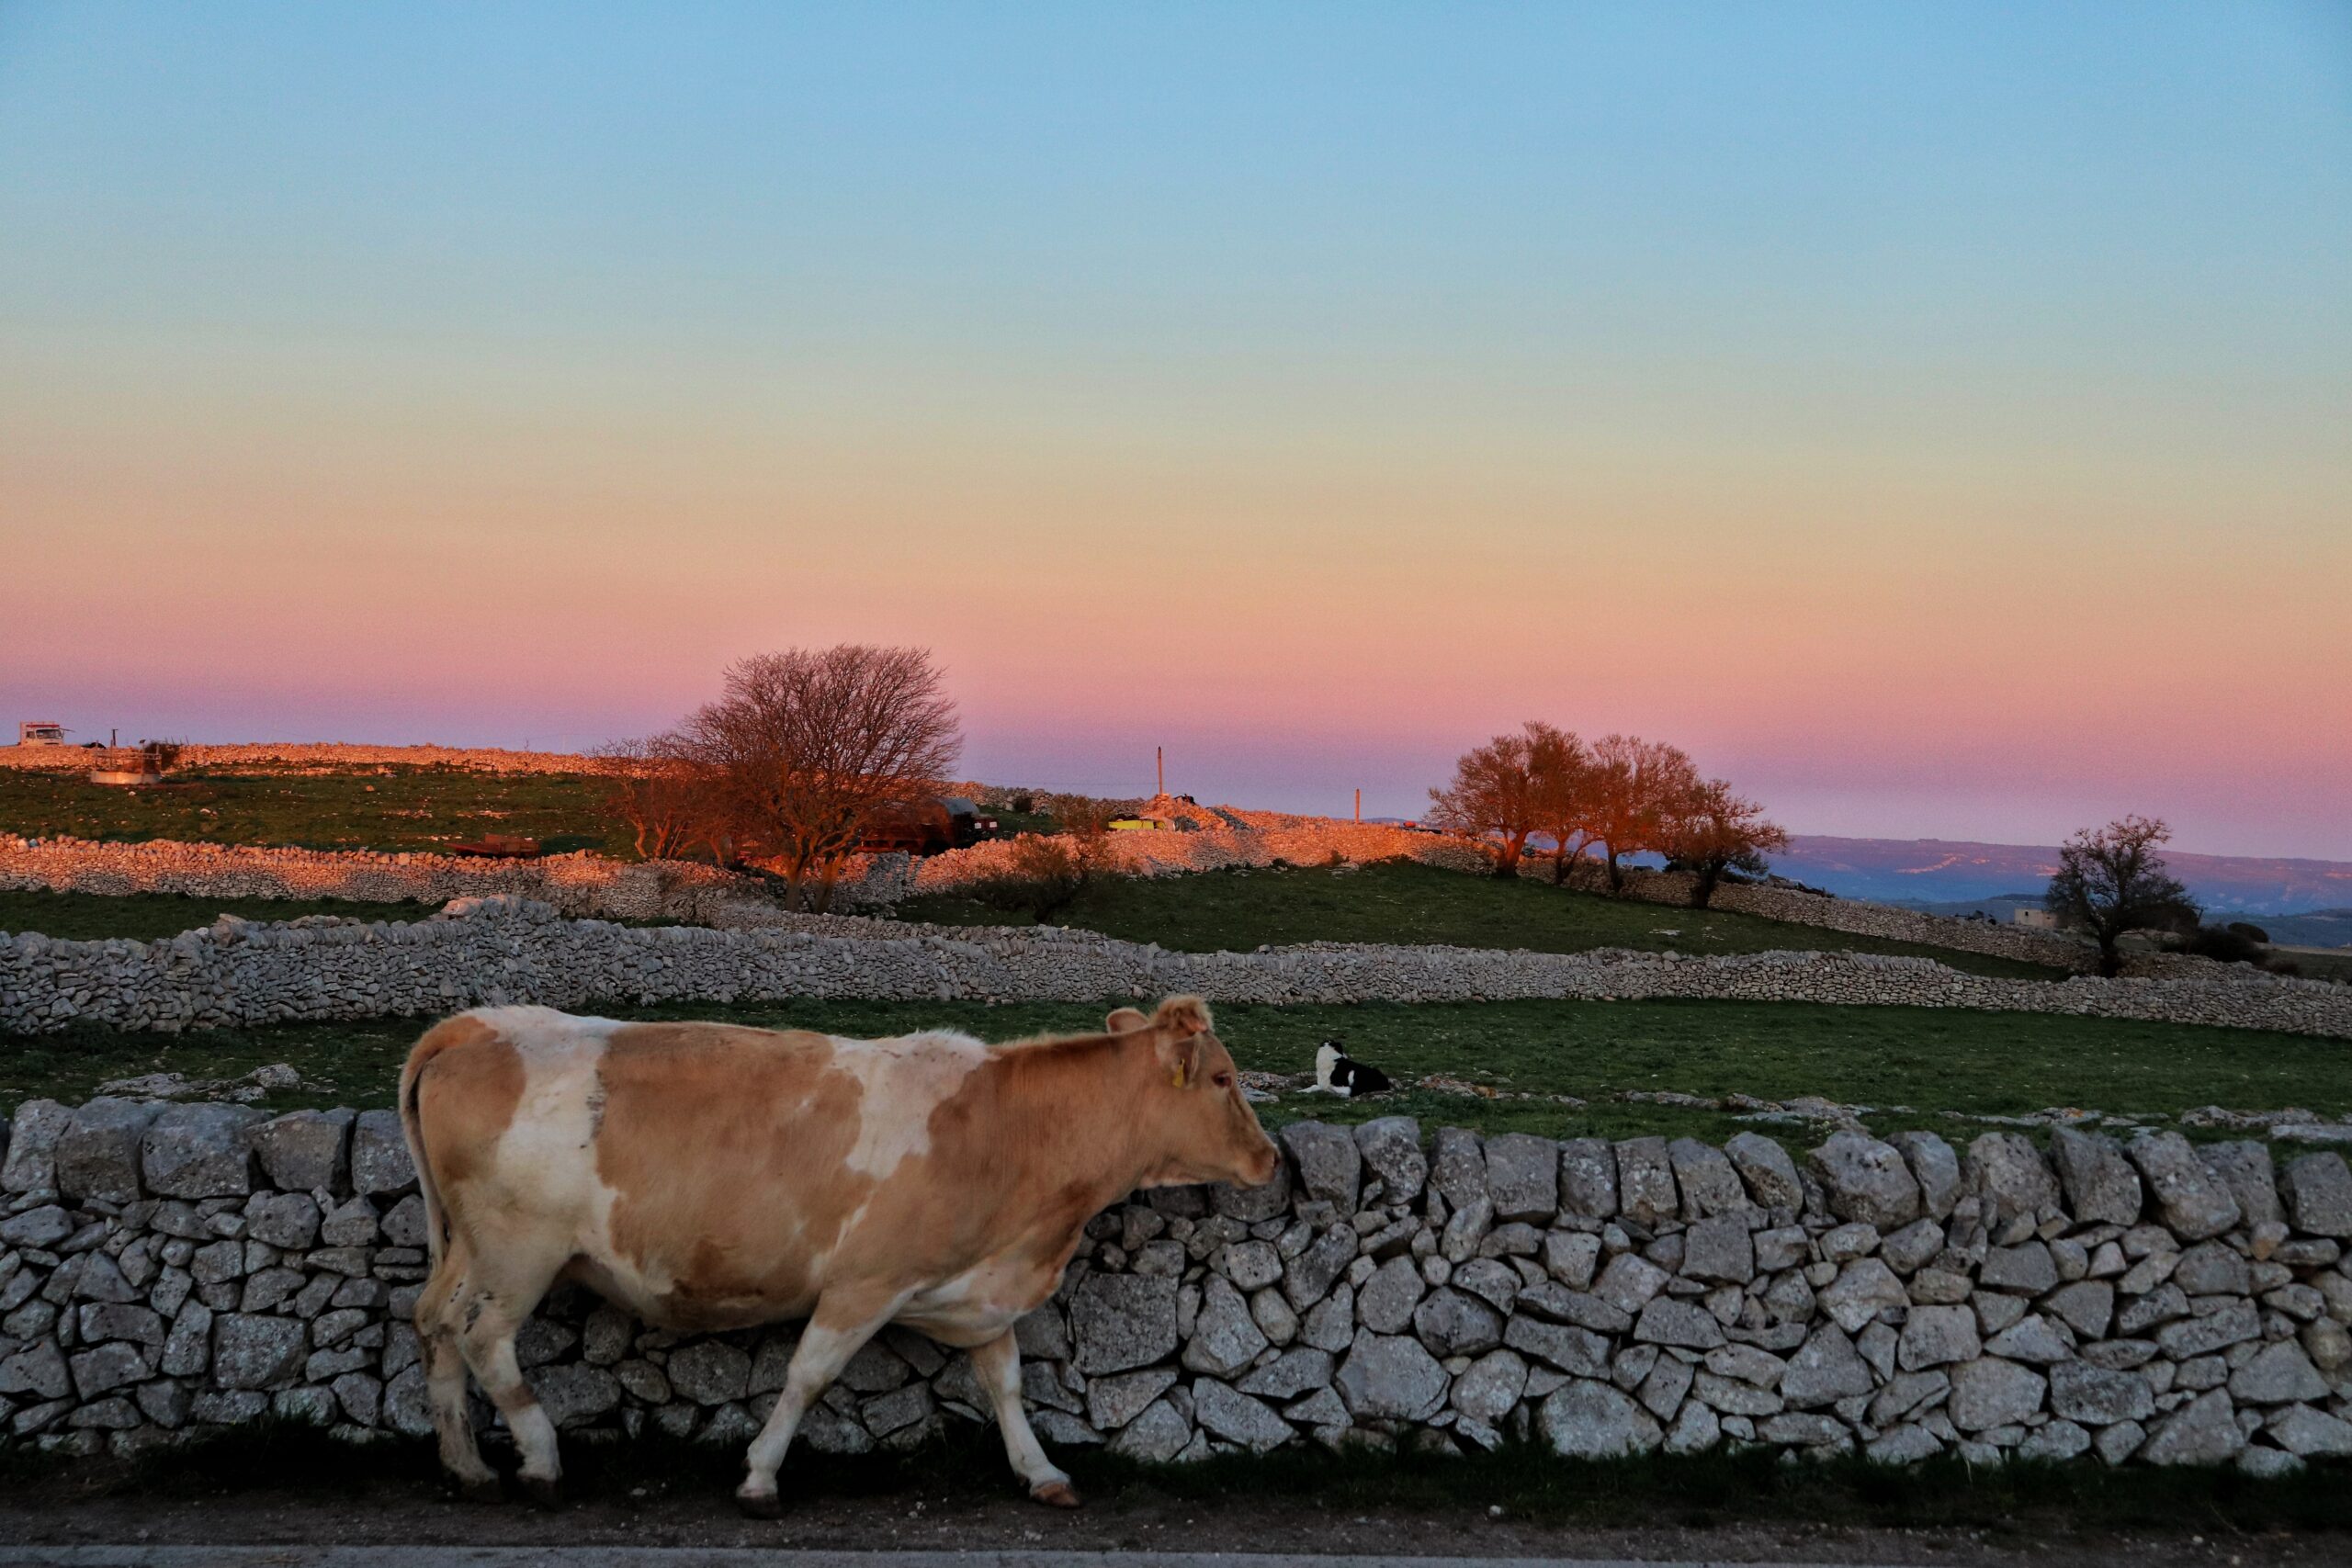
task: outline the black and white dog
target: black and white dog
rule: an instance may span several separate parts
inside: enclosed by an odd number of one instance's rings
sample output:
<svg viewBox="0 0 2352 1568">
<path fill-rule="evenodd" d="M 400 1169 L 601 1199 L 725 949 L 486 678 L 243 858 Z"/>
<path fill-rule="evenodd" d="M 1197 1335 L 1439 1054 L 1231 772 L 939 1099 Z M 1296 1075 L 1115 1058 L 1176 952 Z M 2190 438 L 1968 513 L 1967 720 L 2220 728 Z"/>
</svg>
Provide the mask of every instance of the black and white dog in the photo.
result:
<svg viewBox="0 0 2352 1568">
<path fill-rule="evenodd" d="M 1336 1041 L 1325 1041 L 1317 1050 L 1316 1091 L 1330 1093 L 1342 1098 L 1383 1092 L 1392 1089 L 1391 1080 L 1377 1068 L 1350 1058 Z"/>
</svg>

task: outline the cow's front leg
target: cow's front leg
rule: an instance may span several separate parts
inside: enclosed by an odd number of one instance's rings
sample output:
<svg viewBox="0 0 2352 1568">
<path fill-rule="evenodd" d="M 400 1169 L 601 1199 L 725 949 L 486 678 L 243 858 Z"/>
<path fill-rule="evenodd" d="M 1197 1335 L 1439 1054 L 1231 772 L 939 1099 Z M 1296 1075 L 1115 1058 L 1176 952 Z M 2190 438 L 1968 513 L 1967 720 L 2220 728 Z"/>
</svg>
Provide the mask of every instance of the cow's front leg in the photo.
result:
<svg viewBox="0 0 2352 1568">
<path fill-rule="evenodd" d="M 776 1473 L 807 1408 L 822 1393 L 859 1348 L 894 1315 L 904 1298 L 829 1293 L 820 1299 L 788 1364 L 786 1382 L 767 1421 L 747 1452 L 747 1476 L 735 1493 L 741 1510 L 755 1517 L 775 1517 L 780 1512 Z"/>
<path fill-rule="evenodd" d="M 1045 1453 L 1026 1415 L 1020 1386 L 1018 1351 L 1015 1335 L 1009 1330 L 968 1351 L 977 1377 L 990 1397 L 1011 1464 L 1029 1487 L 1033 1499 L 1059 1507 L 1078 1507 L 1080 1500 L 1067 1473 L 1056 1467 Z"/>
</svg>

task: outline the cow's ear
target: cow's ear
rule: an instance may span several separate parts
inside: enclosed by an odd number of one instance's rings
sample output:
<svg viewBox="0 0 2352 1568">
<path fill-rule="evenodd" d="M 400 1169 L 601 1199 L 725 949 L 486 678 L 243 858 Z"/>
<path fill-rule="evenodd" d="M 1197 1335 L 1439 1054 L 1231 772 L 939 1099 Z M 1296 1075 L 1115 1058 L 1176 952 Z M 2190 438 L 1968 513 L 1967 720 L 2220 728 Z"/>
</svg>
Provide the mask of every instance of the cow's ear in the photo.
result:
<svg viewBox="0 0 2352 1568">
<path fill-rule="evenodd" d="M 1205 1001 L 1198 996 L 1186 995 L 1168 998 L 1159 1004 L 1153 1021 L 1159 1027 L 1178 1034 L 1189 1036 L 1208 1032 L 1213 1029 L 1212 1016 Z"/>
<path fill-rule="evenodd" d="M 1150 1021 L 1140 1010 L 1131 1007 L 1125 1007 L 1113 1010 L 1106 1018 L 1105 1026 L 1108 1032 L 1114 1034 L 1126 1032 L 1145 1028 Z"/>
<path fill-rule="evenodd" d="M 1157 1032 L 1157 1051 L 1159 1061 L 1172 1086 L 1180 1089 L 1193 1087 L 1199 1077 L 1202 1052 L 1199 1032 L 1177 1034 L 1164 1030 Z"/>
</svg>

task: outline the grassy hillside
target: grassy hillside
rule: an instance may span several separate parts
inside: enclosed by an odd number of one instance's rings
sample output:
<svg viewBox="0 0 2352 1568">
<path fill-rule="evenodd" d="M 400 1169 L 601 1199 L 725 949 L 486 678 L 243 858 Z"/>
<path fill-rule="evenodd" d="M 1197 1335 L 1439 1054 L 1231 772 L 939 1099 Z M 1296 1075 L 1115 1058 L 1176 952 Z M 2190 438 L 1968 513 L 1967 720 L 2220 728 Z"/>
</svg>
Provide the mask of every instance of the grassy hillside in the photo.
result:
<svg viewBox="0 0 2352 1568">
<path fill-rule="evenodd" d="M 599 782 L 588 775 L 500 775 L 451 769 L 396 766 L 361 772 L 312 774 L 244 774 L 193 770 L 166 784 L 135 789 L 95 785 L 83 775 L 0 769 L 0 830 L 36 838 L 66 835 L 101 840 L 173 840 L 228 844 L 290 845 L 319 849 L 432 852 L 489 832 L 537 837 L 550 851 L 589 848 L 626 854 L 627 840 L 612 841 L 600 808 Z"/>
<path fill-rule="evenodd" d="M 120 938 L 149 942 L 209 924 L 223 912 L 255 920 L 283 920 L 321 914 L 410 922 L 431 915 L 439 906 L 417 902 L 373 903 L 330 898 L 311 900 L 206 897 L 152 894 L 122 896 L 0 890 L 0 931 L 34 931 L 62 940 L 85 941 Z"/>
<path fill-rule="evenodd" d="M 2208 1102 L 2251 1110 L 2299 1105 L 2328 1115 L 2352 1111 L 2352 1044 L 2283 1034 L 2117 1021 L 1896 1008 L 1838 1008 L 1798 1003 L 1664 1002 L 1219 1007 L 1219 1032 L 1243 1066 L 1288 1074 L 1310 1071 L 1315 1045 L 1332 1036 L 1403 1083 L 1440 1073 L 1509 1093 L 1577 1096 L 1592 1102 L 1581 1110 L 1545 1100 L 1487 1100 L 1411 1090 L 1356 1103 L 1295 1094 L 1263 1109 L 1270 1123 L 1302 1117 L 1347 1122 L 1402 1111 L 1436 1122 L 1566 1135 L 1659 1133 L 1720 1139 L 1741 1126 L 1725 1112 L 1611 1100 L 1624 1089 L 1783 1100 L 1804 1094 L 1912 1111 L 1870 1118 L 1879 1132 L 1919 1124 L 1973 1136 L 1974 1128 L 1936 1117 L 1940 1110 L 2012 1115 L 2057 1105 L 2172 1113 Z M 270 1105 L 390 1105 L 398 1067 L 424 1021 L 383 1020 L 158 1036 L 83 1028 L 48 1036 L 0 1036 L 0 1108 L 37 1094 L 74 1100 L 107 1078 L 164 1069 L 222 1077 L 283 1060 L 303 1074 L 306 1088 Z M 998 1042 L 1040 1032 L 1098 1029 L 1102 1010 L 1079 1004 L 797 1002 L 603 1009 L 622 1018 L 715 1018 L 870 1037 L 933 1027 L 960 1028 Z M 1810 1140 L 1804 1127 L 1762 1129 L 1800 1145 Z"/>
<path fill-rule="evenodd" d="M 1612 947 L 1713 955 L 1776 950 L 1845 951 L 1933 957 L 1973 974 L 2052 979 L 2062 972 L 2045 966 L 1736 914 L 1623 900 L 1525 881 L 1507 882 L 1396 861 L 1351 869 L 1325 867 L 1221 871 L 1156 879 L 1117 879 L 1096 886 L 1060 919 L 1062 923 L 1182 951 L 1245 951 L 1260 945 L 1317 941 L 1409 943 L 1561 952 Z M 901 919 L 955 924 L 1028 923 L 959 897 L 933 896 L 900 906 Z"/>
</svg>

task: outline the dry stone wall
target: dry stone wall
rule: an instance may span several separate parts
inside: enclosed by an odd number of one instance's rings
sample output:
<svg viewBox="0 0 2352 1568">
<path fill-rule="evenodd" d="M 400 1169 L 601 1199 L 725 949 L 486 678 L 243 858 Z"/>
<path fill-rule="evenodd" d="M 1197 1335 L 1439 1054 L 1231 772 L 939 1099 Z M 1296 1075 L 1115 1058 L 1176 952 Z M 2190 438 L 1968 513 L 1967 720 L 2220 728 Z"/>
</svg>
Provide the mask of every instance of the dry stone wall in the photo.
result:
<svg viewBox="0 0 2352 1568">
<path fill-rule="evenodd" d="M 625 919 L 672 918 L 729 925 L 769 924 L 779 912 L 747 879 L 691 862 L 619 862 L 588 852 L 516 859 L 213 844 L 169 840 L 112 842 L 0 835 L 0 888 L 113 895 L 156 893 L 236 899 L 348 899 L 370 902 L 442 902 L 468 897 L 521 896 L 549 904 L 568 915 Z M 886 905 L 902 895 L 909 857 L 896 853 L 858 862 L 856 878 L 835 901 L 844 910 Z"/>
<path fill-rule="evenodd" d="M 1432 947 L 1313 944 L 1247 953 L 1184 953 L 1059 928 L 900 928 L 882 922 L 777 916 L 775 929 L 640 928 L 568 919 L 530 899 L 458 899 L 428 920 L 401 924 L 322 917 L 264 925 L 231 919 L 165 940 L 74 942 L 0 932 L 0 1032 L 51 1032 L 82 1021 L 126 1031 L 232 1027 L 296 1021 L 445 1013 L 474 1003 L 536 1002 L 568 1008 L 605 998 L 725 1002 L 799 997 L 961 1000 L 1091 1000 L 1188 992 L 1233 1002 L 1456 1002 L 1519 998 L 1628 999 L 1678 998 L 1969 1008 L 2215 1024 L 2352 1038 L 2352 987 L 2260 977 L 2034 981 L 1971 976 L 1926 959 L 1790 953 L 1696 957 L 1614 950 L 1566 954 Z"/>
<path fill-rule="evenodd" d="M 2235 1467 L 2261 1475 L 2352 1458 L 2352 1169 L 2333 1151 L 2274 1165 L 2259 1142 L 2192 1146 L 2175 1133 L 2144 1134 L 2128 1145 L 2062 1128 L 2048 1156 L 2014 1133 L 1988 1133 L 1960 1151 L 1931 1134 L 1839 1134 L 1799 1161 L 1770 1139 L 1598 1141 L 1438 1131 L 1392 1117 L 1350 1130 L 1304 1122 L 1282 1130 L 1285 1164 L 1265 1189 L 1161 1189 L 1095 1216 L 1057 1295 L 1019 1325 L 1024 1393 L 1045 1440 L 1162 1461 L 1300 1444 L 1415 1443 L 1459 1452 L 1529 1436 L 1572 1458 L 1747 1444 L 1903 1463 L 1939 1455 Z M 76 1108 L 33 1100 L 0 1127 L 0 1442 L 126 1454 L 276 1415 L 358 1438 L 430 1430 L 411 1310 L 427 1266 L 422 1203 L 392 1111 L 294 1112 L 100 1099 Z M 783 1382 L 795 1329 L 684 1337 L 571 1292 L 552 1300 L 520 1335 L 518 1355 L 548 1415 L 568 1432 L 652 1430 L 739 1446 L 754 1434 Z M 837 1453 L 912 1444 L 988 1409 L 966 1359 L 896 1329 L 861 1351 L 800 1429 L 810 1447 Z"/>
</svg>

